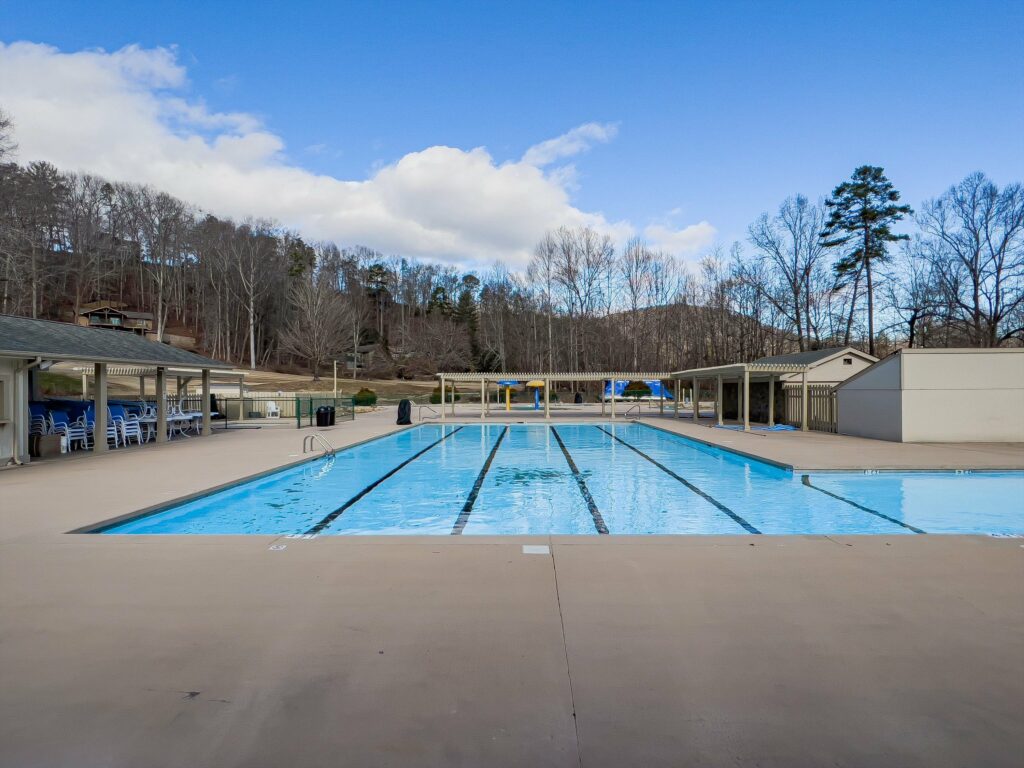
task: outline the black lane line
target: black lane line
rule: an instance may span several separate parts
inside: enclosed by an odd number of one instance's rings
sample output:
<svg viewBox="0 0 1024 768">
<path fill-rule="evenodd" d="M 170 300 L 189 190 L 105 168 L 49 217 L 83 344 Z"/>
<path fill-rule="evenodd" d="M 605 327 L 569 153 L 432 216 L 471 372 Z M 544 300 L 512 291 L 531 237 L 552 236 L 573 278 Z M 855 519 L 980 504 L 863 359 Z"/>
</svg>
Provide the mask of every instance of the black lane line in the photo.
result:
<svg viewBox="0 0 1024 768">
<path fill-rule="evenodd" d="M 595 427 L 624 445 L 659 468 L 723 512 L 751 534 L 762 534 L 759 530 L 729 508 L 678 474 L 629 443 L 613 434 L 602 427 Z"/>
<path fill-rule="evenodd" d="M 453 527 L 450 535 L 461 535 L 468 521 L 478 495 L 483 483 L 501 443 L 508 431 L 509 427 L 505 425 L 489 454 Z"/>
<path fill-rule="evenodd" d="M 556 429 L 552 425 L 551 429 L 560 447 L 581 492 L 586 502 L 593 519 L 596 530 L 600 534 L 609 534 L 609 531 L 597 506 L 589 490 L 583 477 L 577 467 L 567 448 Z"/>
<path fill-rule="evenodd" d="M 917 534 L 926 534 L 926 531 L 923 530 L 882 513 L 862 505 L 844 497 L 814 485 L 810 481 L 810 475 L 804 474 L 801 478 L 803 485 L 818 491 L 833 498 L 844 502 L 854 507 L 905 528 Z"/>
<path fill-rule="evenodd" d="M 319 533 L 327 527 L 345 511 L 387 479 L 395 474 L 410 463 L 424 454 L 464 427 L 460 426 L 410 457 L 367 486 L 337 509 L 330 513 L 320 521 L 306 531 L 305 535 L 314 535 Z"/>
</svg>

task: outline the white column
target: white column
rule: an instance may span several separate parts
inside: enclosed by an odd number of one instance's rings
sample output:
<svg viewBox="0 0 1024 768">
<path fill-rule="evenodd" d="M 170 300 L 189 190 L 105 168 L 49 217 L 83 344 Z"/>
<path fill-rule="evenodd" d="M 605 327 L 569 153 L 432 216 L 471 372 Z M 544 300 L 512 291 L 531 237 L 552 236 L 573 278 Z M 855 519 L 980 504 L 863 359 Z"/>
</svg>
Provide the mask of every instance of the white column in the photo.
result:
<svg viewBox="0 0 1024 768">
<path fill-rule="evenodd" d="M 696 424 L 699 420 L 699 413 L 700 409 L 699 404 L 699 381 L 695 376 L 692 381 L 692 393 L 691 398 L 693 413 L 692 418 Z"/>
<path fill-rule="evenodd" d="M 212 434 L 211 408 L 211 390 L 210 369 L 202 369 L 202 424 L 201 435 L 208 436 Z"/>
<path fill-rule="evenodd" d="M 333 362 L 333 396 L 336 400 L 338 396 L 337 364 L 336 358 Z"/>
<path fill-rule="evenodd" d="M 441 422 L 443 423 L 445 419 L 446 395 L 445 378 L 442 374 L 440 380 L 440 396 L 441 394 L 440 404 Z"/>
<path fill-rule="evenodd" d="M 101 452 L 108 450 L 107 437 L 108 418 L 107 409 L 107 374 L 106 363 L 96 363 L 94 373 L 94 386 L 95 390 L 94 405 L 95 422 L 94 433 L 94 451 Z"/>
<path fill-rule="evenodd" d="M 139 375 L 139 395 L 141 399 L 145 399 L 145 381 L 146 377 L 143 375 Z"/>
<path fill-rule="evenodd" d="M 723 423 L 723 414 L 724 410 L 723 393 L 723 380 L 721 375 L 716 376 L 716 415 L 717 423 L 720 427 Z"/>
<path fill-rule="evenodd" d="M 664 381 L 659 379 L 659 414 L 664 416 Z"/>
<path fill-rule="evenodd" d="M 481 378 L 480 387 L 480 417 L 482 421 L 486 415 L 486 380 Z"/>
<path fill-rule="evenodd" d="M 244 381 L 241 377 L 239 380 L 239 420 L 245 420 L 247 415 L 244 399 Z"/>
<path fill-rule="evenodd" d="M 808 431 L 808 382 L 806 369 L 802 372 L 801 387 L 801 431 Z"/>
<path fill-rule="evenodd" d="M 674 379 L 674 400 L 673 411 L 674 409 L 673 417 L 677 419 L 679 418 L 679 405 L 681 389 L 679 379 Z"/>
<path fill-rule="evenodd" d="M 88 399 L 88 375 L 86 371 L 81 372 L 81 382 L 82 400 Z"/>
<path fill-rule="evenodd" d="M 770 373 L 768 381 L 768 426 L 774 426 L 774 393 L 775 375 Z"/>
<path fill-rule="evenodd" d="M 744 367 L 743 382 L 743 424 L 744 431 L 750 431 L 750 410 L 749 406 L 750 402 L 750 379 L 749 370 Z"/>
<path fill-rule="evenodd" d="M 613 377 L 611 380 L 610 393 L 611 397 L 610 402 L 610 411 L 611 419 L 614 420 L 615 418 L 615 403 L 616 381 Z"/>
<path fill-rule="evenodd" d="M 166 442 L 168 438 L 167 431 L 166 380 L 166 369 L 163 367 L 158 367 L 156 373 L 156 405 L 157 411 L 156 434 L 156 442 L 161 443 Z"/>
<path fill-rule="evenodd" d="M 547 377 L 544 381 L 544 412 L 546 420 L 550 420 L 550 390 L 551 380 Z"/>
</svg>

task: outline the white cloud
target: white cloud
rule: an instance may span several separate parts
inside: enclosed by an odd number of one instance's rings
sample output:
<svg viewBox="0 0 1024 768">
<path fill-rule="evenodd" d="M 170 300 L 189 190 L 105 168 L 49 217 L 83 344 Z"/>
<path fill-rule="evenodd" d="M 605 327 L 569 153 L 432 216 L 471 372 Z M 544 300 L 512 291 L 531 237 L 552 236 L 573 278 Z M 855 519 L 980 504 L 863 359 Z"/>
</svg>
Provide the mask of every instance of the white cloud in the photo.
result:
<svg viewBox="0 0 1024 768">
<path fill-rule="evenodd" d="M 595 144 L 610 142 L 617 134 L 617 124 L 610 123 L 602 124 L 590 122 L 579 126 L 555 138 L 544 141 L 529 148 L 523 156 L 522 162 L 540 167 L 548 165 L 560 159 L 577 155 L 588 150 Z"/>
<path fill-rule="evenodd" d="M 450 262 L 485 262 L 501 260 L 513 268 L 524 267 L 536 242 L 548 228 L 588 224 L 621 241 L 635 231 L 627 222 L 609 222 L 601 213 L 579 210 L 569 200 L 576 178 L 571 164 L 545 170 L 546 166 L 614 138 L 617 126 L 589 123 L 530 148 L 520 161 L 499 163 L 482 147 L 466 150 L 444 146 L 431 146 L 374 169 L 368 178 L 350 181 L 314 173 L 287 161 L 283 139 L 267 130 L 258 118 L 245 112 L 213 112 L 201 100 L 189 96 L 187 72 L 172 49 L 128 47 L 112 53 L 98 50 L 63 53 L 50 46 L 21 42 L 0 46 L 0 105 L 13 116 L 20 161 L 46 160 L 64 169 L 91 172 L 110 179 L 148 183 L 220 216 L 272 218 L 312 239 L 332 239 L 342 245 L 364 244 L 380 250 Z M 714 229 L 705 222 L 675 232 L 651 227 L 648 235 L 688 248 L 714 234 Z"/>
<path fill-rule="evenodd" d="M 668 226 L 657 224 L 653 224 L 644 228 L 644 236 L 656 247 L 680 256 L 692 255 L 706 248 L 712 244 L 717 233 L 716 228 L 706 221 L 701 222 L 678 229 L 674 229 Z"/>
</svg>

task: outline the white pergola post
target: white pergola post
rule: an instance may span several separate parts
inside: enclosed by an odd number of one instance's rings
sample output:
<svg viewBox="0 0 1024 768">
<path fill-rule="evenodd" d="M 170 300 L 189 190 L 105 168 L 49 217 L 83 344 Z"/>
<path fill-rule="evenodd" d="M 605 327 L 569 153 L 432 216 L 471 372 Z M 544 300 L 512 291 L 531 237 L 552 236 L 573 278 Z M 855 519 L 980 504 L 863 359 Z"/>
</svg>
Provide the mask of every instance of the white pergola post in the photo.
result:
<svg viewBox="0 0 1024 768">
<path fill-rule="evenodd" d="M 481 378 L 480 387 L 480 416 L 481 420 L 485 419 L 486 413 L 486 404 L 487 400 L 486 395 L 486 380 Z"/>
<path fill-rule="evenodd" d="M 139 375 L 139 395 L 140 399 L 145 399 L 145 383 L 146 379 L 145 375 Z"/>
<path fill-rule="evenodd" d="M 750 430 L 750 377 L 749 370 L 745 368 L 743 375 L 743 430 L 749 432 Z"/>
<path fill-rule="evenodd" d="M 807 370 L 802 371 L 801 386 L 801 431 L 808 431 L 808 387 Z"/>
<path fill-rule="evenodd" d="M 107 437 L 108 418 L 107 407 L 107 368 L 105 363 L 96 363 L 94 371 L 94 386 L 95 390 L 94 407 L 95 426 L 94 431 L 94 451 L 101 452 L 108 450 Z"/>
<path fill-rule="evenodd" d="M 615 404 L 616 380 L 612 377 L 610 388 L 610 411 L 611 419 L 614 420 L 616 415 L 615 408 Z"/>
<path fill-rule="evenodd" d="M 774 391 L 775 375 L 770 373 L 768 380 L 768 424 L 770 428 L 775 425 L 774 416 Z"/>
<path fill-rule="evenodd" d="M 695 424 L 699 421 L 699 413 L 700 409 L 699 404 L 699 381 L 695 376 L 692 381 L 692 390 L 691 399 L 693 412 L 692 417 Z"/>
<path fill-rule="evenodd" d="M 601 388 L 602 388 L 600 400 L 601 400 L 601 413 L 602 419 L 605 415 L 606 405 L 606 398 L 604 394 L 604 385 L 602 380 L 601 384 Z"/>
<path fill-rule="evenodd" d="M 550 390 L 551 382 L 550 378 L 544 378 L 544 408 L 545 420 L 550 420 Z"/>
<path fill-rule="evenodd" d="M 674 379 L 674 393 L 673 418 L 678 419 L 679 417 L 679 405 L 681 388 L 679 379 Z"/>
<path fill-rule="evenodd" d="M 445 421 L 446 395 L 445 378 L 442 374 L 440 380 L 440 407 L 441 405 L 440 411 L 441 415 L 440 419 L 442 423 Z"/>
<path fill-rule="evenodd" d="M 209 437 L 212 433 L 211 404 L 211 380 L 210 369 L 202 369 L 202 423 L 201 434 Z"/>
<path fill-rule="evenodd" d="M 88 399 L 88 375 L 86 371 L 82 371 L 81 376 L 81 386 L 82 394 L 81 396 L 83 401 Z"/>
<path fill-rule="evenodd" d="M 247 415 L 244 399 L 244 381 L 241 377 L 239 380 L 239 420 L 245 420 Z"/>
<path fill-rule="evenodd" d="M 716 421 L 720 427 L 723 423 L 724 402 L 723 399 L 723 380 L 720 374 L 716 378 Z"/>
<path fill-rule="evenodd" d="M 664 414 L 664 382 L 659 380 L 659 414 L 663 416 Z"/>
<path fill-rule="evenodd" d="M 167 442 L 168 438 L 167 429 L 166 378 L 166 369 L 163 367 L 157 367 L 156 374 L 156 408 L 157 412 L 156 431 L 156 441 L 159 443 Z"/>
</svg>

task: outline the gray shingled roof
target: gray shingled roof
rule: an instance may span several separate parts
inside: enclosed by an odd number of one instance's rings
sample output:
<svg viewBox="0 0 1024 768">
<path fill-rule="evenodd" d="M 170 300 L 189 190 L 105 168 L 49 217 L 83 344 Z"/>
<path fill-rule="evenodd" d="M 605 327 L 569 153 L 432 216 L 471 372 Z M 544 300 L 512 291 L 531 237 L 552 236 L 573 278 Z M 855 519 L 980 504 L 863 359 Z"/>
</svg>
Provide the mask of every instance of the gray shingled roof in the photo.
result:
<svg viewBox="0 0 1024 768">
<path fill-rule="evenodd" d="M 233 366 L 139 336 L 132 332 L 85 327 L 74 324 L 6 315 L 0 315 L 0 357 L 40 357 L 48 359 L 144 365 L 173 366 L 193 368 L 229 369 Z"/>
<path fill-rule="evenodd" d="M 857 352 L 849 347 L 834 347 L 823 349 L 787 354 L 766 357 L 755 360 L 754 363 L 781 364 L 812 365 L 830 357 L 848 350 L 852 352 Z"/>
</svg>

